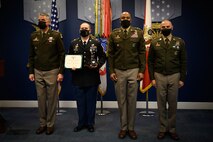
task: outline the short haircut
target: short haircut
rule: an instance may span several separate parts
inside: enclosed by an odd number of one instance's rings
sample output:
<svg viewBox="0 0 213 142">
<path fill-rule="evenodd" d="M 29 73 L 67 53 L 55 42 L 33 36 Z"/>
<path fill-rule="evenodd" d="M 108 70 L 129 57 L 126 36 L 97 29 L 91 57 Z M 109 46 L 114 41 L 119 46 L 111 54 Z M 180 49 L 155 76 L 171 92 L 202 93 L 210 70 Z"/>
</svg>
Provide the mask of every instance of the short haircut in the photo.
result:
<svg viewBox="0 0 213 142">
<path fill-rule="evenodd" d="M 39 13 L 39 16 L 43 16 L 47 17 L 48 20 L 51 21 L 49 14 L 45 13 Z"/>
</svg>

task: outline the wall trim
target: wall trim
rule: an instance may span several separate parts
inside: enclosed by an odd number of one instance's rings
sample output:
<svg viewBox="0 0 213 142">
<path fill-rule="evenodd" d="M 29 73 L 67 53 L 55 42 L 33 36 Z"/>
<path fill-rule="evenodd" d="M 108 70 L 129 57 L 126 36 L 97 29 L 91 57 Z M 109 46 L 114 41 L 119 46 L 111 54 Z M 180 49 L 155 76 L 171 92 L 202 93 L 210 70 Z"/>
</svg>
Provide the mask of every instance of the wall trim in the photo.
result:
<svg viewBox="0 0 213 142">
<path fill-rule="evenodd" d="M 0 103 L 0 107 L 5 108 L 15 107 L 22 108 L 33 107 L 37 107 L 37 101 L 33 100 L 34 101 L 18 100 L 19 101 L 15 100 L 14 101 L 8 100 L 1 100 Z M 178 102 L 178 109 L 208 109 L 213 110 L 213 102 Z M 76 101 L 60 101 L 59 105 L 61 109 L 62 108 L 76 108 Z M 103 108 L 118 108 L 118 106 L 116 101 L 103 101 Z M 151 109 L 155 109 L 157 108 L 157 104 L 156 101 L 150 101 L 148 104 L 148 108 Z M 146 108 L 146 102 L 144 101 L 139 101 L 141 102 L 137 102 L 137 108 Z M 97 101 L 97 108 L 100 108 L 101 104 L 101 102 L 99 101 Z"/>
</svg>

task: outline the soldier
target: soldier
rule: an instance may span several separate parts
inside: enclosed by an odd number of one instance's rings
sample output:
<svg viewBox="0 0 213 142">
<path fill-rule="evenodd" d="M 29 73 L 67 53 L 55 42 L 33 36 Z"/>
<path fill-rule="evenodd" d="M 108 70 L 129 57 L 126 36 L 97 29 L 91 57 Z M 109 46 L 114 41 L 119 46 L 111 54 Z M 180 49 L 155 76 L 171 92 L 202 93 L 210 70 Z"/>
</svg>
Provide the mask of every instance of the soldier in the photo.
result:
<svg viewBox="0 0 213 142">
<path fill-rule="evenodd" d="M 105 53 L 99 41 L 92 36 L 91 35 L 91 28 L 89 24 L 87 23 L 82 23 L 80 26 L 80 38 L 74 39 L 71 43 L 69 50 L 69 54 L 72 55 L 82 55 L 83 60 L 82 67 L 77 69 L 78 68 L 73 67 L 71 70 L 72 76 L 72 82 L 77 92 L 76 96 L 77 104 L 78 116 L 79 118 L 77 127 L 74 128 L 74 132 L 78 132 L 85 128 L 87 128 L 89 132 L 93 132 L 95 131 L 94 127 L 95 121 L 96 101 L 97 97 L 98 89 L 100 82 L 99 68 L 105 63 L 106 57 Z"/>
<path fill-rule="evenodd" d="M 63 80 L 64 58 L 65 52 L 61 35 L 59 32 L 53 31 L 49 28 L 50 24 L 50 20 L 49 15 L 45 13 L 41 13 L 38 18 L 38 25 L 40 30 L 36 31 L 31 34 L 30 47 L 29 59 L 28 63 L 29 71 L 29 79 L 35 82 L 37 93 L 38 102 L 40 126 L 36 131 L 36 134 L 40 134 L 46 131 L 46 134 L 49 135 L 54 132 L 54 127 L 56 115 L 56 111 L 58 94 L 58 82 L 61 82 Z"/>
<path fill-rule="evenodd" d="M 172 139 L 176 140 L 180 139 L 176 132 L 176 112 L 177 106 L 178 88 L 183 87 L 186 75 L 186 52 L 185 45 L 184 41 L 180 38 L 172 35 L 173 26 L 170 20 L 163 20 L 160 25 L 162 36 L 152 41 L 150 46 L 148 62 L 150 77 L 152 81 L 152 85 L 156 87 L 157 96 L 157 100 L 159 115 L 160 127 L 159 132 L 157 136 L 158 139 L 163 139 L 168 131 Z M 167 102 L 168 104 L 168 110 L 167 107 Z"/>
<path fill-rule="evenodd" d="M 114 82 L 116 95 L 119 109 L 120 113 L 120 131 L 118 135 L 119 138 L 122 139 L 128 134 L 131 139 L 137 139 L 137 135 L 134 129 L 136 109 L 137 94 L 138 88 L 138 84 L 137 80 L 142 80 L 143 78 L 145 67 L 145 44 L 142 32 L 140 28 L 130 26 L 131 20 L 131 16 L 129 12 L 123 12 L 120 17 L 121 28 L 114 29 L 109 38 L 108 53 L 108 58 L 110 69 L 110 77 Z"/>
</svg>

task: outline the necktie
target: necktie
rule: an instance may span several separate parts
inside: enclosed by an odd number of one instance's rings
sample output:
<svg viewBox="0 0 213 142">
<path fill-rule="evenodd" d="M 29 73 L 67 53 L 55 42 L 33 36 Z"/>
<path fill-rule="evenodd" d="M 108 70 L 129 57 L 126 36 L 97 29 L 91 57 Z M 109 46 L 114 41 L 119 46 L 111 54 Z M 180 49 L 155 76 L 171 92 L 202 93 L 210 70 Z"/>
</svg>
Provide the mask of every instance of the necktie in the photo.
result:
<svg viewBox="0 0 213 142">
<path fill-rule="evenodd" d="M 83 46 L 86 47 L 86 41 L 83 41 Z"/>
<path fill-rule="evenodd" d="M 124 36 L 126 39 L 127 35 L 127 30 L 124 30 Z"/>
<path fill-rule="evenodd" d="M 169 39 L 167 38 L 166 37 L 165 42 L 166 47 L 169 47 Z"/>
<path fill-rule="evenodd" d="M 47 34 L 43 32 L 42 34 L 42 38 L 46 37 Z"/>
</svg>

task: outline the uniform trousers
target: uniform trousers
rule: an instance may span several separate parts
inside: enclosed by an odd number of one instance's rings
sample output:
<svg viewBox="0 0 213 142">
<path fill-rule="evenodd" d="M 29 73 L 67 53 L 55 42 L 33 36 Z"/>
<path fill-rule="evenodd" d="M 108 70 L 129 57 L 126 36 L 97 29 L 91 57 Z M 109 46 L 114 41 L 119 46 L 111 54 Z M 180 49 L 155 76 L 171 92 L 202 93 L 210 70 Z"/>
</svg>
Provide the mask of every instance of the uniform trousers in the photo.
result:
<svg viewBox="0 0 213 142">
<path fill-rule="evenodd" d="M 120 124 L 121 130 L 134 130 L 135 119 L 136 109 L 136 105 L 138 86 L 137 77 L 139 69 L 138 68 L 134 68 L 134 69 L 123 70 L 115 69 L 115 73 L 116 73 L 118 79 L 117 80 L 115 83 L 115 91 L 117 99 L 120 115 Z"/>
<path fill-rule="evenodd" d="M 179 85 L 180 73 L 176 73 L 171 75 L 165 75 L 158 73 L 155 72 L 154 75 L 156 80 L 157 102 L 159 115 L 160 127 L 160 132 L 166 132 L 168 131 L 172 133 L 176 132 L 176 117 L 177 105 L 178 89 Z"/>
<path fill-rule="evenodd" d="M 76 87 L 77 92 L 76 96 L 77 104 L 78 117 L 79 117 L 78 125 L 79 127 L 88 126 L 93 126 L 95 123 L 95 119 L 96 105 L 98 89 L 98 85 L 93 85 L 95 86 L 83 87 Z"/>
<path fill-rule="evenodd" d="M 59 72 L 59 69 L 55 69 L 48 71 L 42 71 L 35 69 L 35 81 L 36 89 L 37 93 L 38 105 L 40 119 L 40 126 L 42 127 L 46 126 L 49 127 L 53 127 L 55 122 L 56 116 L 56 112 L 58 93 L 57 76 Z"/>
</svg>

